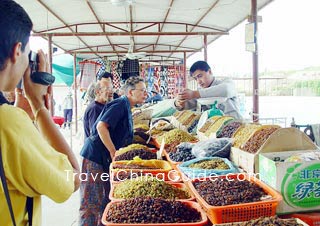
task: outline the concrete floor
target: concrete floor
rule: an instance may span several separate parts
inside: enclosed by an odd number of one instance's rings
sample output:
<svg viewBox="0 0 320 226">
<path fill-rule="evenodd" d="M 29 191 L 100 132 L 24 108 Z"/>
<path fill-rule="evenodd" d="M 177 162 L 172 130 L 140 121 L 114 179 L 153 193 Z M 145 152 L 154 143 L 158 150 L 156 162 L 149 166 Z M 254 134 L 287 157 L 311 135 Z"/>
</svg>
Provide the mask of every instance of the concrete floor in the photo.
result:
<svg viewBox="0 0 320 226">
<path fill-rule="evenodd" d="M 78 226 L 78 213 L 80 202 L 79 189 L 77 192 L 73 193 L 71 197 L 67 201 L 63 203 L 56 203 L 47 197 L 42 195 L 42 225 L 49 226 Z M 75 154 L 78 158 L 80 164 L 80 157 L 79 153 L 82 146 L 83 137 L 82 136 L 82 131 L 83 129 L 81 121 L 78 125 L 78 129 L 79 133 L 75 134 L 75 129 L 73 125 L 72 130 L 68 129 L 61 129 L 62 133 L 68 142 Z"/>
</svg>

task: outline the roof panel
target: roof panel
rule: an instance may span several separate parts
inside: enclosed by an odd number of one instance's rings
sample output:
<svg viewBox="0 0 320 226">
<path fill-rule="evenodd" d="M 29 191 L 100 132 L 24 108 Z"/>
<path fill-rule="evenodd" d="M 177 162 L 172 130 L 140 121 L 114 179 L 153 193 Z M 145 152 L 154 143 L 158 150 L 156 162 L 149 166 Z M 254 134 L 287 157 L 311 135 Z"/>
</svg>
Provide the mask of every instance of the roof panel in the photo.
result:
<svg viewBox="0 0 320 226">
<path fill-rule="evenodd" d="M 92 58 L 107 56 L 117 58 L 124 55 L 130 44 L 130 37 L 134 37 L 134 51 L 147 51 L 150 59 L 167 58 L 171 55 L 170 59 L 183 58 L 183 50 L 190 56 L 192 50 L 200 50 L 204 44 L 204 34 L 207 34 L 207 42 L 209 43 L 222 35 L 228 34 L 227 32 L 246 18 L 251 10 L 251 0 L 153 0 L 136 0 L 133 5 L 123 6 L 115 6 L 108 0 L 15 0 L 26 9 L 33 21 L 35 35 L 52 36 L 53 43 L 67 51 L 78 51 L 77 56 Z M 258 8 L 265 6 L 273 0 L 257 0 Z M 149 52 L 155 50 L 154 54 Z"/>
</svg>

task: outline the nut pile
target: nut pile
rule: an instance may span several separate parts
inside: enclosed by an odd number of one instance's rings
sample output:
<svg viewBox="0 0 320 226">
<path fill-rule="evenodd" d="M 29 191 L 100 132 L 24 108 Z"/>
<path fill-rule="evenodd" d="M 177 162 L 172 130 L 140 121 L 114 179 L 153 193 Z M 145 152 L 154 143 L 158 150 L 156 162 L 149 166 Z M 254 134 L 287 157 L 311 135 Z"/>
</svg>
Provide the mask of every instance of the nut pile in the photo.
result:
<svg viewBox="0 0 320 226">
<path fill-rule="evenodd" d="M 217 138 L 221 138 L 223 137 L 227 138 L 231 138 L 232 136 L 235 132 L 242 124 L 242 122 L 238 121 L 233 121 L 224 126 L 219 134 L 217 134 Z"/>
<path fill-rule="evenodd" d="M 240 148 L 242 144 L 246 142 L 247 139 L 257 130 L 261 127 L 261 125 L 255 124 L 246 124 L 246 125 L 238 130 L 237 131 L 234 135 L 234 141 L 233 146 L 237 148 Z"/>
<path fill-rule="evenodd" d="M 202 169 L 208 169 L 225 170 L 230 169 L 230 167 L 221 159 L 217 158 L 216 159 L 206 160 L 202 160 L 191 164 L 187 167 L 193 168 Z"/>
<path fill-rule="evenodd" d="M 131 180 L 127 180 L 115 186 L 114 190 L 113 195 L 116 198 L 126 199 L 140 197 L 145 197 L 147 196 L 156 198 L 173 199 L 186 199 L 190 198 L 190 194 L 185 190 L 183 190 L 156 178 L 152 177 L 142 176 L 144 177 L 137 177 Z"/>
<path fill-rule="evenodd" d="M 189 115 L 190 117 L 193 113 L 193 111 L 189 110 L 183 110 L 185 111 L 181 111 L 183 112 L 176 117 L 176 118 L 179 122 L 183 122 L 189 118 Z"/>
<path fill-rule="evenodd" d="M 165 145 L 165 149 L 167 153 L 174 152 L 176 152 L 176 149 L 179 144 L 181 144 L 181 142 L 179 141 L 173 141 L 172 143 L 168 144 Z"/>
<path fill-rule="evenodd" d="M 193 145 L 189 143 L 185 142 L 176 147 L 175 151 L 169 152 L 169 156 L 172 161 L 179 162 L 183 162 L 196 158 L 191 152 L 192 148 Z"/>
<path fill-rule="evenodd" d="M 269 137 L 275 131 L 280 128 L 276 126 L 269 126 L 271 127 L 263 128 L 255 133 L 247 142 L 243 145 L 242 150 L 246 151 L 250 153 L 256 153 L 263 144 Z"/>
<path fill-rule="evenodd" d="M 144 131 L 144 132 L 149 130 L 149 126 L 145 124 L 138 124 L 134 125 L 134 131 Z"/>
<path fill-rule="evenodd" d="M 282 219 L 277 216 L 273 216 L 271 217 L 262 217 L 248 221 L 236 223 L 219 224 L 219 225 L 224 226 L 249 226 L 264 225 L 269 226 L 273 225 L 280 226 L 303 226 L 302 224 L 298 223 L 297 224 L 297 220 L 293 218 L 286 219 Z"/>
<path fill-rule="evenodd" d="M 192 123 L 193 122 L 195 118 L 199 117 L 199 114 L 193 113 L 192 114 L 187 117 L 189 118 L 187 118 L 183 121 L 181 121 L 182 125 L 186 125 L 185 126 Z"/>
<path fill-rule="evenodd" d="M 183 131 L 179 129 L 174 129 L 167 132 L 161 136 L 157 138 L 158 143 L 161 143 L 162 139 L 164 139 L 166 144 L 169 144 L 175 141 L 178 141 L 179 143 L 184 142 L 188 142 L 197 141 L 197 139 L 193 136 L 191 135 L 187 132 Z"/>
<path fill-rule="evenodd" d="M 197 222 L 201 221 L 201 214 L 195 209 L 191 207 L 184 203 L 177 201 L 172 201 L 159 198 L 143 197 L 145 198 L 140 197 L 138 198 L 130 199 L 119 202 L 111 203 L 109 210 L 108 210 L 106 219 L 108 222 L 117 223 L 135 224 L 142 223 L 176 223 Z"/>
<path fill-rule="evenodd" d="M 139 176 L 141 176 L 144 174 L 141 172 L 134 172 L 122 171 L 118 171 L 113 174 L 113 180 L 116 181 L 123 181 L 127 179 L 135 178 Z"/>
<path fill-rule="evenodd" d="M 199 131 L 204 133 L 206 131 L 208 131 L 206 130 L 214 124 L 214 120 L 208 119 L 210 120 L 207 120 L 204 124 L 199 130 Z"/>
<path fill-rule="evenodd" d="M 215 121 L 213 125 L 209 127 L 207 131 L 206 130 L 205 135 L 209 137 L 211 135 L 209 134 L 215 133 L 226 123 L 233 120 L 233 118 L 228 116 L 221 116 L 220 118 Z"/>
<path fill-rule="evenodd" d="M 127 164 L 117 163 L 116 162 L 112 163 L 113 170 L 114 169 L 160 169 L 159 167 L 149 166 L 142 165 L 136 164 Z"/>
<path fill-rule="evenodd" d="M 116 151 L 115 155 L 118 156 L 116 155 L 120 155 L 131 150 L 137 150 L 141 149 L 145 150 L 149 150 L 150 149 L 146 146 L 141 144 L 131 144 L 126 147 L 122 148 L 117 151 Z"/>
<path fill-rule="evenodd" d="M 251 182 L 246 180 L 242 181 L 236 179 L 232 180 L 218 179 L 214 181 L 207 180 L 209 181 L 197 181 L 192 183 L 200 195 L 209 205 L 216 206 L 221 206 L 239 204 L 260 201 L 263 197 L 267 195 L 262 188 L 255 184 Z"/>
<path fill-rule="evenodd" d="M 142 149 L 134 149 L 136 150 L 131 150 L 119 155 L 115 156 L 115 161 L 126 160 L 132 160 L 135 156 L 139 156 L 140 159 L 148 160 L 151 159 L 157 159 L 157 156 L 155 152 L 150 151 Z"/>
</svg>

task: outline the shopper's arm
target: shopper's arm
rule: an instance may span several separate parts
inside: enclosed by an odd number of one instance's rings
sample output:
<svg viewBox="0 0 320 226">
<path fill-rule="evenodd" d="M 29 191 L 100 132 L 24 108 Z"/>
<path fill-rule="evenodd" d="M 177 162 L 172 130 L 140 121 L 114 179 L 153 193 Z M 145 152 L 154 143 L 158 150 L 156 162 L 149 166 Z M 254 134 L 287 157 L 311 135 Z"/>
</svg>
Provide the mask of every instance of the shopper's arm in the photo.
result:
<svg viewBox="0 0 320 226">
<path fill-rule="evenodd" d="M 116 149 L 111 139 L 110 134 L 108 127 L 108 124 L 104 122 L 100 121 L 97 125 L 97 129 L 99 136 L 103 143 L 110 153 L 111 158 L 113 159 L 115 155 Z"/>
<path fill-rule="evenodd" d="M 35 120 L 37 124 L 39 130 L 43 136 L 52 147 L 57 151 L 67 155 L 70 162 L 73 167 L 75 173 L 79 173 L 79 166 L 75 156 L 71 149 L 62 135 L 54 123 L 49 112 L 45 106 L 45 96 L 51 93 L 51 88 L 43 85 L 37 84 L 32 82 L 30 76 L 30 69 L 27 69 L 23 78 L 24 82 L 24 88 L 31 107 L 33 112 L 35 116 Z M 39 71 L 45 72 L 48 71 L 48 65 L 46 62 L 45 56 L 43 52 L 39 50 L 38 54 L 39 58 Z M 75 177 L 74 185 L 76 191 L 78 189 L 80 184 L 79 177 Z"/>
</svg>

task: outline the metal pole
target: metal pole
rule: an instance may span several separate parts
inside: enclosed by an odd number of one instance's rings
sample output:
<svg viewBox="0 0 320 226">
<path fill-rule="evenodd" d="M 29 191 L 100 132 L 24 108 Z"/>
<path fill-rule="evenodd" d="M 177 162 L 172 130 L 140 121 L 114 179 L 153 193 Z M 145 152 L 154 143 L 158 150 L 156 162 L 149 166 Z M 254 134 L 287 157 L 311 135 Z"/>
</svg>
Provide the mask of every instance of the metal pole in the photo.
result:
<svg viewBox="0 0 320 226">
<path fill-rule="evenodd" d="M 253 68 L 253 122 L 259 122 L 259 87 L 258 68 L 258 46 L 257 33 L 258 29 L 257 12 L 257 0 L 251 0 L 251 14 L 254 25 L 254 30 L 255 50 L 252 54 Z"/>
<path fill-rule="evenodd" d="M 49 66 L 49 73 L 52 74 L 52 61 L 53 63 L 52 57 L 53 59 L 52 53 L 53 55 L 52 50 L 52 37 L 50 34 L 48 37 L 48 50 Z M 49 105 L 49 111 L 52 117 L 53 115 L 54 117 L 54 109 L 55 111 L 54 106 L 53 90 L 52 88 L 52 93 Z"/>
<path fill-rule="evenodd" d="M 206 61 L 208 61 L 207 48 L 207 35 L 204 35 L 204 61 L 208 62 Z"/>
<path fill-rule="evenodd" d="M 186 60 L 187 60 L 186 56 L 186 52 L 184 52 L 184 59 L 183 64 L 184 62 L 183 68 L 184 66 L 183 70 L 184 78 L 183 87 L 186 88 L 187 86 L 187 70 L 186 66 L 187 68 L 186 64 Z"/>
<path fill-rule="evenodd" d="M 74 80 L 74 99 L 75 105 L 74 103 L 75 109 L 75 131 L 77 134 L 78 128 L 77 113 L 77 85 L 76 70 L 76 54 L 72 55 L 74 56 L 73 72 Z"/>
</svg>

